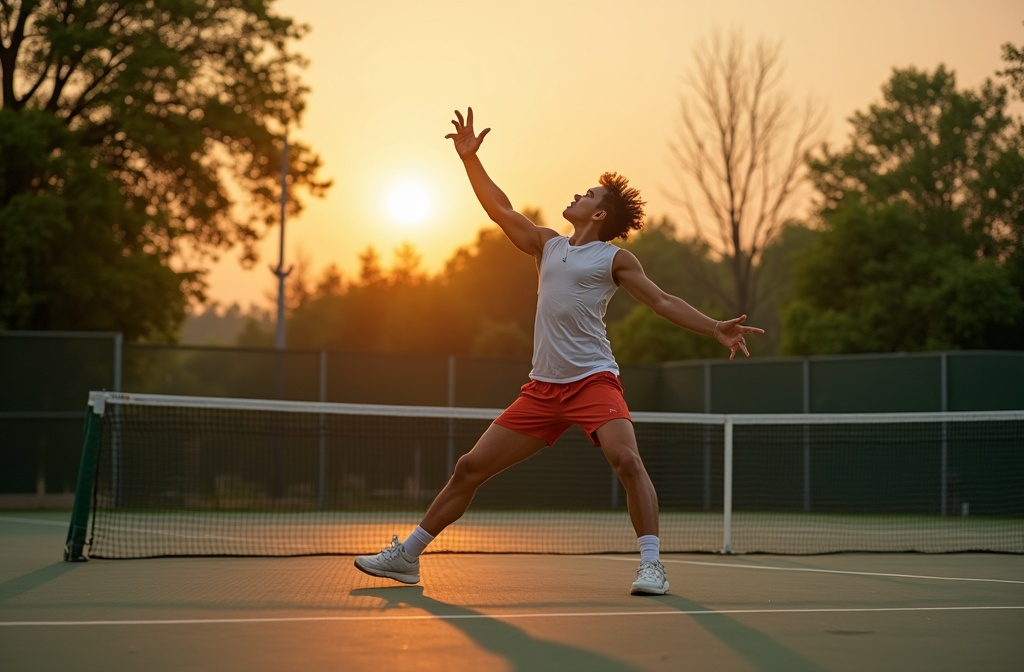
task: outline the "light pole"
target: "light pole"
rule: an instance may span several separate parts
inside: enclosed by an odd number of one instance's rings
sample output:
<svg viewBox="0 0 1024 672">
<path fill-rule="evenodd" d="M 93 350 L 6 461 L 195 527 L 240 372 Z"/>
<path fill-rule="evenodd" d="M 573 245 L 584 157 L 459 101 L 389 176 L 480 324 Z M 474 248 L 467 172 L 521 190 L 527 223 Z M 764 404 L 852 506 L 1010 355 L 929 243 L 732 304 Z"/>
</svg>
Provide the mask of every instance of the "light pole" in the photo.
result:
<svg viewBox="0 0 1024 672">
<path fill-rule="evenodd" d="M 285 399 L 285 325 L 286 321 L 285 310 L 285 281 L 293 268 L 284 269 L 285 249 L 285 230 L 287 193 L 288 143 L 286 128 L 284 135 L 281 172 L 279 261 L 276 268 L 272 269 L 278 280 L 278 305 L 275 346 L 277 352 L 276 373 L 276 395 L 278 399 Z M 273 448 L 273 473 L 271 477 L 271 495 L 276 498 L 284 494 L 284 473 L 285 449 L 279 435 Z"/>
<path fill-rule="evenodd" d="M 285 229 L 287 194 L 288 142 L 287 131 L 285 131 L 282 157 L 280 207 L 280 231 L 279 262 L 276 268 L 271 269 L 278 279 L 277 317 L 275 347 L 279 352 L 284 350 L 286 346 L 285 327 L 286 318 L 285 313 L 285 280 L 293 270 L 290 266 L 286 271 L 284 267 L 285 251 Z"/>
</svg>

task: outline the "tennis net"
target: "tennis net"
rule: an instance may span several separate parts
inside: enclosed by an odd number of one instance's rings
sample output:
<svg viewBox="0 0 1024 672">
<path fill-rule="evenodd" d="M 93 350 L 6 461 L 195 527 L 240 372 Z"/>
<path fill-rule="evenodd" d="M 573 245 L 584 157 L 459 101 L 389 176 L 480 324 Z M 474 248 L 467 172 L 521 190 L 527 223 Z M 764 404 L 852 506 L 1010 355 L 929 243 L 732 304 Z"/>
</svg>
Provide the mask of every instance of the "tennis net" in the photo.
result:
<svg viewBox="0 0 1024 672">
<path fill-rule="evenodd" d="M 355 554 L 377 552 L 393 535 L 406 536 L 447 480 L 460 456 L 468 451 L 499 411 L 491 409 L 380 406 L 145 395 L 97 392 L 90 394 L 79 479 L 65 553 L 66 560 L 175 556 Z M 639 449 L 659 495 L 661 548 L 665 552 L 707 552 L 807 554 L 849 551 L 920 552 L 989 551 L 1024 553 L 1024 411 L 978 413 L 802 415 L 739 415 L 633 413 Z M 623 489 L 599 450 L 575 427 L 552 447 L 493 478 L 481 488 L 466 515 L 434 540 L 430 552 L 557 553 L 636 552 Z"/>
</svg>

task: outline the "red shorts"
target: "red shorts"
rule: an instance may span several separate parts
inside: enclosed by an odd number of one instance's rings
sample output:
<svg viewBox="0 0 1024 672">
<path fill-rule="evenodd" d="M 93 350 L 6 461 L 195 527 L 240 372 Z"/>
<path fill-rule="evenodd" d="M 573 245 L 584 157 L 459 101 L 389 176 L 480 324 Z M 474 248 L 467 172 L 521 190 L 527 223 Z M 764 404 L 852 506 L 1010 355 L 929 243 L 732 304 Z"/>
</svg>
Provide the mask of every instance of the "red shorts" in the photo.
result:
<svg viewBox="0 0 1024 672">
<path fill-rule="evenodd" d="M 599 372 L 581 380 L 569 383 L 552 383 L 532 380 L 523 386 L 519 397 L 495 420 L 495 424 L 543 440 L 550 446 L 567 430 L 577 423 L 589 437 L 595 446 L 600 446 L 596 433 L 598 429 L 610 420 L 620 418 L 631 420 L 619 378 L 611 372 Z"/>
</svg>

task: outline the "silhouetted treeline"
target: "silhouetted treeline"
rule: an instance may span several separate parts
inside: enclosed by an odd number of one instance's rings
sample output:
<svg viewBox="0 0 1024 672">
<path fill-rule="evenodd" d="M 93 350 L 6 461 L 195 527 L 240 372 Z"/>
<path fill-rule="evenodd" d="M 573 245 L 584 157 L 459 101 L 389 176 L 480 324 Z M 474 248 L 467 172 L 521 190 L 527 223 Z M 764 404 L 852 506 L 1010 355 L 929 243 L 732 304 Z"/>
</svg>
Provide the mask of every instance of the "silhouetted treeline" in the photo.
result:
<svg viewBox="0 0 1024 672">
<path fill-rule="evenodd" d="M 481 228 L 474 243 L 456 250 L 440 272 L 432 275 L 423 271 L 417 251 L 407 244 L 394 252 L 392 265 L 386 266 L 377 251 L 370 247 L 360 255 L 360 270 L 349 279 L 332 266 L 315 278 L 298 268 L 288 283 L 287 347 L 330 351 L 528 358 L 531 352 L 538 275 L 533 258 L 518 251 L 495 225 Z M 620 245 L 633 251 L 642 262 L 648 275 L 665 290 L 682 298 L 711 315 L 726 316 L 708 278 L 729 279 L 726 270 L 710 260 L 702 243 L 681 239 L 671 220 L 650 221 L 642 232 Z M 708 338 L 679 329 L 620 291 L 610 304 L 607 315 L 610 338 L 621 362 L 645 362 L 719 356 L 721 348 Z M 239 339 L 239 345 L 271 346 L 274 324 L 261 315 L 254 317 Z M 758 342 L 757 351 L 763 354 L 774 350 L 775 337 Z M 778 320 L 768 313 L 762 322 L 774 325 Z M 526 212 L 535 222 L 541 222 L 540 212 Z"/>
<path fill-rule="evenodd" d="M 823 146 L 807 159 L 817 201 L 807 222 L 787 222 L 755 258 L 758 296 L 748 322 L 766 329 L 767 335 L 751 340 L 752 351 L 761 356 L 940 350 L 1024 348 L 1024 126 L 1009 107 L 1011 93 L 1024 97 L 1019 71 L 1024 63 L 1020 50 L 1006 49 L 1006 77 L 1014 88 L 989 80 L 975 90 L 958 88 L 954 73 L 941 65 L 933 72 L 897 68 L 883 87 L 881 100 L 851 117 L 851 132 L 844 147 Z M 415 249 L 401 248 L 392 267 L 383 269 L 376 251 L 366 250 L 360 275 L 347 282 L 332 268 L 315 282 L 293 286 L 289 347 L 351 351 L 527 357 L 530 351 L 537 279 L 533 259 L 517 251 L 496 227 L 482 228 L 475 243 L 455 252 L 443 271 L 432 277 L 421 272 Z M 735 277 L 700 237 L 684 238 L 669 220 L 653 221 L 624 246 L 634 251 L 655 283 L 713 317 L 730 318 Z M 722 356 L 721 348 L 711 339 L 679 329 L 619 291 L 608 309 L 607 324 L 615 352 L 622 362 L 649 362 Z M 539 213 L 527 213 L 540 224 Z"/>
</svg>

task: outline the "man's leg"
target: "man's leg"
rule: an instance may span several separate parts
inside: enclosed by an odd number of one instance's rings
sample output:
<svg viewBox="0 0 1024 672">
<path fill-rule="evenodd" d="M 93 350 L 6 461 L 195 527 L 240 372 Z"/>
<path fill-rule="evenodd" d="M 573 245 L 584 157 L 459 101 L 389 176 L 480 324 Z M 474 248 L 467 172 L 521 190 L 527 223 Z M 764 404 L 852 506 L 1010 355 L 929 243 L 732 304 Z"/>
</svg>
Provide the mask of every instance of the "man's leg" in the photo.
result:
<svg viewBox="0 0 1024 672">
<path fill-rule="evenodd" d="M 659 559 L 659 548 L 658 503 L 656 491 L 640 457 L 632 423 L 628 420 L 620 418 L 605 423 L 596 433 L 603 452 L 622 483 L 627 495 L 627 507 L 636 533 L 641 554 L 641 562 L 637 572 L 637 580 L 632 584 L 631 593 L 636 594 L 665 594 L 669 588 L 664 568 Z"/>
<path fill-rule="evenodd" d="M 419 579 L 419 554 L 433 538 L 465 513 L 479 487 L 489 479 L 504 470 L 530 457 L 546 446 L 546 442 L 492 423 L 471 450 L 459 459 L 448 482 L 435 498 L 411 538 L 402 543 L 395 537 L 390 548 L 385 549 L 375 556 L 356 557 L 355 566 L 368 574 L 397 580 L 406 583 L 417 583 Z M 416 551 L 411 553 L 405 550 L 406 542 Z"/>
<path fill-rule="evenodd" d="M 468 453 L 460 457 L 448 482 L 435 498 L 422 519 L 420 526 L 434 537 L 461 517 L 468 508 L 478 488 L 485 482 L 502 471 L 534 455 L 547 445 L 544 441 L 512 430 L 492 423 Z"/>
<path fill-rule="evenodd" d="M 640 456 L 632 424 L 629 420 L 618 418 L 605 423 L 596 432 L 602 451 L 619 478 L 626 492 L 627 498 L 627 506 L 632 524 L 638 537 L 649 535 L 658 536 L 658 501 L 655 489 Z"/>
</svg>

